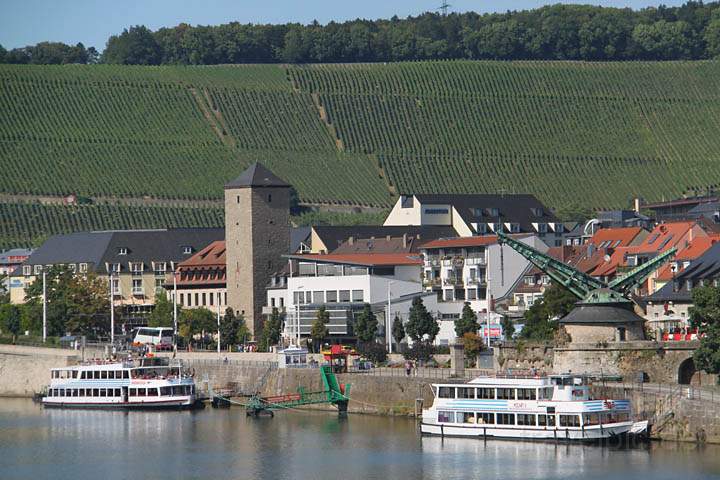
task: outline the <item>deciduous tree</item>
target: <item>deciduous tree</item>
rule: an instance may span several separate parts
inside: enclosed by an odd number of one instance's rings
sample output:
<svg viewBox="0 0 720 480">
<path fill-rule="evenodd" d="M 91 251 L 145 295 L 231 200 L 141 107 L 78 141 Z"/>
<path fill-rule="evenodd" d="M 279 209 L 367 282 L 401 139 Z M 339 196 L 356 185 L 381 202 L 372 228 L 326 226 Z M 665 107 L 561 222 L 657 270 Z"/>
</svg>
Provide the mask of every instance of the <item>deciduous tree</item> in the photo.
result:
<svg viewBox="0 0 720 480">
<path fill-rule="evenodd" d="M 327 326 L 329 322 L 329 312 L 327 312 L 324 306 L 321 306 L 317 312 L 316 318 L 311 327 L 310 337 L 313 341 L 313 351 L 318 352 L 322 344 L 322 343 L 329 333 Z"/>
</svg>

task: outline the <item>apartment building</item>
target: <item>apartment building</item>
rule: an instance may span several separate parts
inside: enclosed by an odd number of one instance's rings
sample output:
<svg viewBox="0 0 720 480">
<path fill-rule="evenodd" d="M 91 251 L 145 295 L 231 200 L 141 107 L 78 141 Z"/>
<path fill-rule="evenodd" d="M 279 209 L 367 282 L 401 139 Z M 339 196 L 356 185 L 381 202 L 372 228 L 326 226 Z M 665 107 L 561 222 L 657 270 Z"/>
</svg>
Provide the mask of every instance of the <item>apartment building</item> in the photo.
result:
<svg viewBox="0 0 720 480">
<path fill-rule="evenodd" d="M 385 221 L 384 226 L 440 226 L 451 227 L 455 232 L 453 236 L 466 237 L 478 235 L 488 235 L 501 231 L 513 234 L 535 234 L 548 246 L 561 246 L 565 225 L 533 195 L 525 194 L 500 195 L 490 194 L 415 194 L 400 196 Z"/>
<path fill-rule="evenodd" d="M 11 302 L 16 303 L 25 303 L 25 287 L 41 276 L 43 272 L 55 265 L 65 266 L 78 274 L 94 273 L 107 279 L 112 289 L 113 301 L 119 321 L 116 325 L 125 324 L 129 326 L 145 323 L 144 316 L 154 307 L 156 295 L 166 295 L 166 284 L 171 283 L 173 272 L 178 263 L 190 258 L 212 242 L 224 239 L 224 229 L 173 229 L 88 232 L 57 235 L 50 238 L 16 269 L 11 278 Z"/>
<path fill-rule="evenodd" d="M 295 339 L 299 331 L 301 337 L 308 337 L 319 308 L 324 305 L 330 316 L 329 331 L 332 342 L 355 341 L 353 327 L 355 314 L 367 303 L 374 304 L 420 292 L 422 288 L 420 278 L 422 262 L 420 255 L 409 253 L 349 253 L 345 254 L 304 254 L 287 256 L 288 262 L 287 274 L 276 277 L 267 290 L 267 301 L 265 313 L 270 313 L 273 307 L 285 312 L 285 338 Z M 383 329 L 377 333 L 382 337 Z"/>
<path fill-rule="evenodd" d="M 175 281 L 164 284 L 171 301 L 176 294 L 178 303 L 183 308 L 206 308 L 214 311 L 219 310 L 223 313 L 227 307 L 226 268 L 225 241 L 215 241 L 188 259 L 177 264 Z"/>
</svg>

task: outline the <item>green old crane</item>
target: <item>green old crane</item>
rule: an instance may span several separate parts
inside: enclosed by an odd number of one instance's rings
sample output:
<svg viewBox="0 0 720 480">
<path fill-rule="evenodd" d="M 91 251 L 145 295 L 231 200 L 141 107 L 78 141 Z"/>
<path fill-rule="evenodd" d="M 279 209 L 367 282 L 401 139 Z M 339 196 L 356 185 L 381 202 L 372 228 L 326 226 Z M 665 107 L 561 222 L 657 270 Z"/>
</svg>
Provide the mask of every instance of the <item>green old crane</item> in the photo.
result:
<svg viewBox="0 0 720 480">
<path fill-rule="evenodd" d="M 677 249 L 674 247 L 643 264 L 636 267 L 624 275 L 609 282 L 604 282 L 588 275 L 538 250 L 503 233 L 498 232 L 498 241 L 501 245 L 506 244 L 527 259 L 556 282 L 569 290 L 580 300 L 579 305 L 598 304 L 624 304 L 631 305 L 633 302 L 630 296 L 634 288 L 639 285 L 656 269 L 675 255 Z"/>
<path fill-rule="evenodd" d="M 307 392 L 301 385 L 295 393 L 276 396 L 264 397 L 259 394 L 254 395 L 248 399 L 247 403 L 238 402 L 211 392 L 214 404 L 228 407 L 233 404 L 245 407 L 247 415 L 256 417 L 266 414 L 273 416 L 273 410 L 289 410 L 306 405 L 321 404 L 330 404 L 336 407 L 340 416 L 346 416 L 349 397 L 350 384 L 340 384 L 334 374 L 330 365 L 324 365 L 319 368 L 324 389 L 320 391 Z"/>
</svg>

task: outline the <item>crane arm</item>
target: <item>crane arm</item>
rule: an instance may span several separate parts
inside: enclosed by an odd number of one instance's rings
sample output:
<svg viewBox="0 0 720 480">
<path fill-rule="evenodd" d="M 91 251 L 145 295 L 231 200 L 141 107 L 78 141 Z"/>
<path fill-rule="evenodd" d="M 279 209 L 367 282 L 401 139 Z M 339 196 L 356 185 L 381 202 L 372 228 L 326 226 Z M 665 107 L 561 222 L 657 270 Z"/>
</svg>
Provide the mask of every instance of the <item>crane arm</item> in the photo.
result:
<svg viewBox="0 0 720 480">
<path fill-rule="evenodd" d="M 583 299 L 593 290 L 607 287 L 604 283 L 530 246 L 522 242 L 516 240 L 498 231 L 498 242 L 501 244 L 507 244 L 549 276 L 555 281 L 562 285 L 579 298 Z"/>
<path fill-rule="evenodd" d="M 649 275 L 663 264 L 671 259 L 677 253 L 677 248 L 674 247 L 659 255 L 645 263 L 633 269 L 625 275 L 614 280 L 608 284 L 608 287 L 617 291 L 625 295 L 629 293 L 632 289 L 646 279 Z"/>
</svg>

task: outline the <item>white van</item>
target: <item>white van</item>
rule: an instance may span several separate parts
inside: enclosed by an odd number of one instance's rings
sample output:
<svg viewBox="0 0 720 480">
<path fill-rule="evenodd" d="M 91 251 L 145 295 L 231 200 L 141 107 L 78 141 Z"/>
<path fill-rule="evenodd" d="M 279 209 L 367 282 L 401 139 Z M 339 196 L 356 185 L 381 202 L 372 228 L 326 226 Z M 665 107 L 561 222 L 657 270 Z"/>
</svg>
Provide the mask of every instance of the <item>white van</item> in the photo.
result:
<svg viewBox="0 0 720 480">
<path fill-rule="evenodd" d="M 157 328 L 149 327 L 142 327 L 137 330 L 133 340 L 133 346 L 137 346 L 152 345 L 159 350 L 172 348 L 173 340 L 173 328 L 161 327 Z"/>
</svg>

